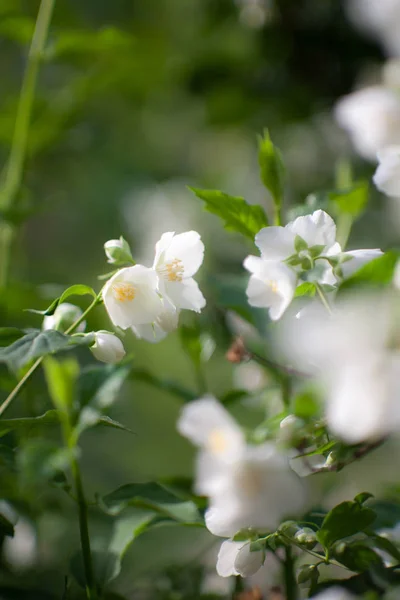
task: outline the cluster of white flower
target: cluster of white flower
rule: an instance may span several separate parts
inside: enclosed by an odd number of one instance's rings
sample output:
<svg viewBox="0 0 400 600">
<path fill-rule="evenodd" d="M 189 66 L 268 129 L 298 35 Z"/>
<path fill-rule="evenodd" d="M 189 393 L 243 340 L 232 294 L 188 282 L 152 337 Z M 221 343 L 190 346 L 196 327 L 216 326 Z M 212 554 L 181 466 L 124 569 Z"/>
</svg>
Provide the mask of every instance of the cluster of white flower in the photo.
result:
<svg viewBox="0 0 400 600">
<path fill-rule="evenodd" d="M 119 269 L 104 286 L 103 297 L 105 307 L 114 326 L 124 329 L 130 328 L 138 338 L 143 338 L 151 342 L 157 342 L 177 327 L 180 309 L 187 309 L 200 312 L 206 303 L 197 283 L 193 278 L 203 262 L 204 246 L 197 231 L 190 231 L 177 235 L 173 232 L 164 233 L 156 245 L 154 262 L 151 268 L 140 265 L 136 265 Z M 111 245 L 118 248 L 118 240 L 112 240 L 105 245 L 109 258 L 109 262 L 113 262 L 114 254 L 110 252 Z"/>
<path fill-rule="evenodd" d="M 398 375 L 400 367 L 400 354 L 394 342 L 393 317 L 395 299 L 385 295 L 349 298 L 336 304 L 331 315 L 314 304 L 299 312 L 297 319 L 287 320 L 280 335 L 280 342 L 286 353 L 299 367 L 316 376 L 325 389 L 327 423 L 330 430 L 348 443 L 355 444 L 367 441 L 375 441 L 400 428 L 400 408 L 398 386 Z"/>
<path fill-rule="evenodd" d="M 261 253 L 261 257 L 249 256 L 244 260 L 244 266 L 252 274 L 246 291 L 251 306 L 268 308 L 271 320 L 279 320 L 293 299 L 297 287 L 307 281 L 319 285 L 324 284 L 335 287 L 344 277 L 348 277 L 369 261 L 383 254 L 380 249 L 356 250 L 348 252 L 342 252 L 340 245 L 336 240 L 336 226 L 332 218 L 325 211 L 317 210 L 311 215 L 302 216 L 289 223 L 285 227 L 275 226 L 264 228 L 255 236 L 255 242 Z"/>
<path fill-rule="evenodd" d="M 279 452 L 274 444 L 249 445 L 246 441 L 242 429 L 214 397 L 204 397 L 185 406 L 178 423 L 178 430 L 200 448 L 197 464 L 195 492 L 209 498 L 209 506 L 205 516 L 206 525 L 210 532 L 217 536 L 229 538 L 222 543 L 217 562 L 217 572 L 224 577 L 240 574 L 244 577 L 254 574 L 264 564 L 265 551 L 251 549 L 251 542 L 261 534 L 275 529 L 285 517 L 299 515 L 306 505 L 306 491 L 302 480 L 291 470 L 287 456 Z M 241 534 L 240 542 L 232 539 L 240 530 Z"/>
</svg>

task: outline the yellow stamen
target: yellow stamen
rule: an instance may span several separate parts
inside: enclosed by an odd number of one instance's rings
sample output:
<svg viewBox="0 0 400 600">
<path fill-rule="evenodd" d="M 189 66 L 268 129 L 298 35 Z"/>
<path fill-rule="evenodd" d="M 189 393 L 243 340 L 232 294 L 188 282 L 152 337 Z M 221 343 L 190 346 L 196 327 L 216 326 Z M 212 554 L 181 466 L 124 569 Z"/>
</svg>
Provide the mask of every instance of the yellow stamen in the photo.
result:
<svg viewBox="0 0 400 600">
<path fill-rule="evenodd" d="M 208 439 L 208 447 L 211 452 L 215 454 L 221 454 L 227 449 L 228 443 L 226 436 L 223 430 L 217 429 L 210 432 Z"/>
<path fill-rule="evenodd" d="M 273 293 L 277 293 L 278 291 L 278 286 L 277 282 L 273 280 L 274 281 L 270 281 L 269 284 Z"/>
<path fill-rule="evenodd" d="M 136 292 L 134 287 L 132 284 L 124 282 L 115 283 L 112 287 L 112 291 L 115 299 L 120 302 L 124 302 L 131 301 L 135 298 L 135 294 Z"/>
<path fill-rule="evenodd" d="M 162 270 L 163 273 L 169 281 L 182 281 L 184 272 L 184 267 L 182 261 L 179 259 L 173 259 L 165 264 L 165 266 Z"/>
</svg>

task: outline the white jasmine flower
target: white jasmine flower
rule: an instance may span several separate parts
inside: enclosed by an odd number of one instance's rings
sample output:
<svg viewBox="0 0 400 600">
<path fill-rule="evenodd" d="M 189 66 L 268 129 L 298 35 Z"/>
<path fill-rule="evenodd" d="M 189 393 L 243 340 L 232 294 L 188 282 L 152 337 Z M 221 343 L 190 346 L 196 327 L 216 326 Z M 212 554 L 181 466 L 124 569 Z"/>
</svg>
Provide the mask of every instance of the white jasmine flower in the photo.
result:
<svg viewBox="0 0 400 600">
<path fill-rule="evenodd" d="M 213 396 L 206 396 L 184 406 L 181 413 L 177 426 L 180 433 L 189 439 L 197 446 L 208 451 L 217 457 L 223 457 L 224 460 L 231 460 L 233 454 L 236 458 L 236 455 L 241 453 L 244 441 L 244 437 L 242 431 L 233 418 L 219 402 Z"/>
<path fill-rule="evenodd" d="M 125 239 L 122 236 L 118 239 L 114 239 L 107 241 L 104 245 L 104 249 L 109 263 L 112 264 L 121 265 L 125 263 L 132 263 L 133 261 L 129 245 Z"/>
<path fill-rule="evenodd" d="M 95 344 L 90 348 L 96 359 L 103 362 L 113 364 L 122 360 L 126 353 L 123 345 L 120 339 L 114 334 L 104 331 L 95 332 Z"/>
<path fill-rule="evenodd" d="M 66 331 L 82 314 L 82 310 L 78 307 L 72 304 L 66 302 L 58 305 L 53 315 L 48 315 L 43 318 L 43 330 L 55 329 L 62 331 Z M 76 331 L 80 332 L 84 332 L 86 327 L 86 322 L 84 321 L 77 327 Z"/>
<path fill-rule="evenodd" d="M 400 52 L 399 34 L 400 30 L 400 5 L 398 0 L 367 0 L 349 0 L 345 3 L 349 16 L 354 24 L 382 42 L 388 54 L 398 56 Z"/>
<path fill-rule="evenodd" d="M 337 104 L 335 110 L 336 119 L 341 127 L 347 131 L 356 150 L 362 157 L 375 162 L 377 153 L 387 146 L 397 143 L 400 138 L 400 99 L 395 92 L 382 86 L 372 86 L 357 91 L 342 98 Z"/>
<path fill-rule="evenodd" d="M 140 339 L 144 339 L 149 342 L 156 343 L 164 339 L 167 335 L 178 327 L 179 315 L 179 311 L 169 302 L 164 297 L 163 304 L 163 310 L 154 322 L 155 323 L 139 325 L 132 327 L 133 333 Z"/>
<path fill-rule="evenodd" d="M 156 245 L 156 253 L 153 267 L 159 278 L 159 290 L 161 294 L 169 299 L 176 308 L 193 310 L 200 313 L 206 302 L 196 282 L 193 278 L 203 262 L 204 246 L 198 233 L 194 231 L 190 231 L 177 235 L 173 232 L 164 233 Z"/>
<path fill-rule="evenodd" d="M 369 440 L 376 440 L 399 428 L 400 424 L 400 399 L 398 394 L 397 374 L 400 368 L 400 354 L 393 346 L 393 328 L 390 298 L 378 297 L 348 300 L 337 305 L 332 317 L 319 310 L 311 310 L 300 319 L 294 320 L 288 325 L 283 337 L 283 344 L 286 350 L 298 364 L 309 371 L 310 367 L 324 386 L 326 403 L 326 417 L 329 428 L 348 443 L 354 444 Z"/>
<path fill-rule="evenodd" d="M 155 321 L 162 311 L 163 307 L 162 301 L 157 292 L 158 284 L 158 277 L 154 270 L 145 267 L 141 265 L 136 265 L 119 270 L 105 285 L 103 291 L 103 298 L 106 309 L 113 324 L 123 329 L 134 326 L 151 323 Z"/>
<path fill-rule="evenodd" d="M 388 196 L 393 197 L 400 197 L 400 145 L 389 146 L 378 152 L 378 157 L 379 165 L 373 177 L 373 180 L 377 188 Z"/>
<path fill-rule="evenodd" d="M 3 547 L 3 551 L 6 561 L 10 564 L 12 568 L 18 571 L 31 568 L 36 562 L 38 546 L 36 532 L 30 521 L 21 516 L 14 527 L 14 537 L 4 537 Z"/>
<path fill-rule="evenodd" d="M 293 269 L 286 265 L 286 264 L 253 256 L 248 256 L 243 263 L 245 268 L 252 273 L 249 282 L 246 292 L 250 306 L 268 308 L 271 320 L 278 320 L 285 311 L 293 299 L 297 283 L 297 276 Z"/>
<path fill-rule="evenodd" d="M 209 508 L 205 515 L 206 527 L 215 535 L 223 537 L 231 537 L 240 530 L 250 528 L 261 531 L 275 529 L 284 518 L 301 513 L 305 506 L 306 500 L 305 487 L 299 477 L 291 470 L 287 456 L 281 454 L 273 444 L 267 443 L 257 446 L 247 446 L 241 456 L 231 465 L 221 469 L 215 464 L 208 464 L 209 476 L 215 480 L 219 479 L 218 485 L 214 485 L 215 490 L 210 500 Z"/>
<path fill-rule="evenodd" d="M 231 540 L 227 540 L 222 543 L 220 548 L 216 567 L 218 575 L 222 577 L 228 577 L 234 575 L 240 575 L 246 577 L 253 575 L 262 567 L 265 559 L 265 551 L 250 551 L 250 541 L 244 541 L 238 542 Z"/>
</svg>

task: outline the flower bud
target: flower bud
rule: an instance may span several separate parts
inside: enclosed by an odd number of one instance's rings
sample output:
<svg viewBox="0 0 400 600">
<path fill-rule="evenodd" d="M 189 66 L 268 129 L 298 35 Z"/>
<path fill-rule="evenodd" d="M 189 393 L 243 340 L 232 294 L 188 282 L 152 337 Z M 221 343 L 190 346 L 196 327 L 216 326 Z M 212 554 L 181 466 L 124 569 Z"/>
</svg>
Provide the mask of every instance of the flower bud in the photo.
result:
<svg viewBox="0 0 400 600">
<path fill-rule="evenodd" d="M 55 329 L 64 333 L 82 314 L 81 308 L 69 303 L 60 303 L 57 307 L 53 315 L 48 315 L 44 317 L 42 328 L 45 330 Z M 86 327 L 86 322 L 81 322 L 76 331 L 80 332 L 84 332 Z"/>
<path fill-rule="evenodd" d="M 314 565 L 304 564 L 300 569 L 297 576 L 297 582 L 300 584 L 305 583 L 316 578 L 318 578 L 318 568 Z"/>
<path fill-rule="evenodd" d="M 112 364 L 116 363 L 122 360 L 126 353 L 125 352 L 124 347 L 120 339 L 116 335 L 106 332 L 100 331 L 95 333 L 95 344 L 90 348 L 94 356 L 100 361 Z"/>
<path fill-rule="evenodd" d="M 316 534 L 311 528 L 305 527 L 297 532 L 294 537 L 297 542 L 308 549 L 313 549 L 317 542 Z"/>
<path fill-rule="evenodd" d="M 116 265 L 123 265 L 127 263 L 134 263 L 131 252 L 130 247 L 127 241 L 121 236 L 120 239 L 114 239 L 107 241 L 104 245 L 104 249 L 107 257 L 108 263 Z"/>
</svg>

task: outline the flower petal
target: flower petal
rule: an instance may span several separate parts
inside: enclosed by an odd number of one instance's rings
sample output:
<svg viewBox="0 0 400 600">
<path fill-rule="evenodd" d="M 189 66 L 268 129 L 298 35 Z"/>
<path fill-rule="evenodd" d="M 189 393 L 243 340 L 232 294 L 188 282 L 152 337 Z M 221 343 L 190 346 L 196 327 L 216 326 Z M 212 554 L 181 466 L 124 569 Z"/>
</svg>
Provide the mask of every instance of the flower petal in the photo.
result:
<svg viewBox="0 0 400 600">
<path fill-rule="evenodd" d="M 355 250 L 342 253 L 347 256 L 351 257 L 351 260 L 345 262 L 340 265 L 345 278 L 349 277 L 370 261 L 383 255 L 383 252 L 379 249 L 362 249 L 358 250 Z"/>
<path fill-rule="evenodd" d="M 285 227 L 295 235 L 298 235 L 305 240 L 309 247 L 320 245 L 331 247 L 336 241 L 336 226 L 334 220 L 325 211 L 317 210 L 311 215 L 307 215 L 299 217 Z"/>
<path fill-rule="evenodd" d="M 189 231 L 174 236 L 169 245 L 166 249 L 164 257 L 165 261 L 177 259 L 183 263 L 184 272 L 183 277 L 186 278 L 192 277 L 197 272 L 203 261 L 204 253 L 204 245 L 198 232 L 193 231 Z"/>
<path fill-rule="evenodd" d="M 160 240 L 156 243 L 155 248 L 155 257 L 153 265 L 153 268 L 156 269 L 159 262 L 163 260 L 163 256 L 165 252 L 169 246 L 176 232 L 166 232 L 161 236 Z"/>
<path fill-rule="evenodd" d="M 289 267 L 283 263 L 248 257 L 244 263 L 245 267 L 253 270 L 254 274 L 250 278 L 246 292 L 250 306 L 269 308 L 269 312 L 271 320 L 276 320 L 280 318 L 289 305 L 293 298 L 297 282 L 297 274 Z"/>
<path fill-rule="evenodd" d="M 262 551 L 251 551 L 250 548 L 251 544 L 248 542 L 243 544 L 241 548 L 240 547 L 238 551 L 234 563 L 234 569 L 243 577 L 247 577 L 255 574 L 262 566 L 264 562 L 265 558 L 265 553 Z M 234 543 L 239 543 L 237 542 L 231 542 Z"/>
<path fill-rule="evenodd" d="M 295 235 L 287 227 L 273 226 L 271 227 L 263 228 L 255 235 L 255 243 L 260 250 L 262 257 L 266 260 L 283 260 L 294 254 L 295 250 L 294 244 L 295 240 Z"/>
<path fill-rule="evenodd" d="M 218 556 L 216 567 L 217 573 L 222 577 L 228 577 L 234 575 L 238 575 L 239 573 L 235 568 L 235 561 L 240 550 L 247 542 L 235 542 L 231 540 L 227 540 L 222 543 L 219 551 Z"/>
<path fill-rule="evenodd" d="M 181 309 L 187 309 L 199 312 L 205 307 L 206 301 L 196 281 L 192 278 L 188 278 L 181 281 L 164 281 L 163 289 L 162 287 L 160 290 L 162 294 L 164 292 L 176 308 Z"/>
</svg>

